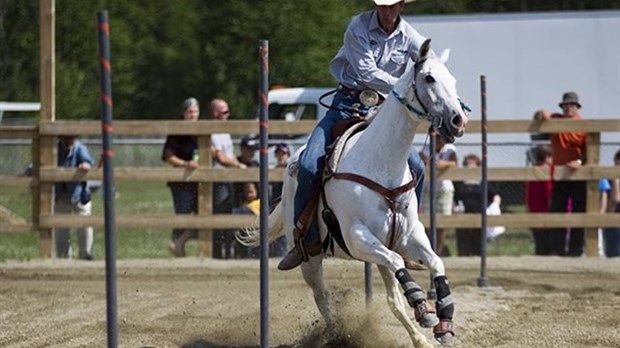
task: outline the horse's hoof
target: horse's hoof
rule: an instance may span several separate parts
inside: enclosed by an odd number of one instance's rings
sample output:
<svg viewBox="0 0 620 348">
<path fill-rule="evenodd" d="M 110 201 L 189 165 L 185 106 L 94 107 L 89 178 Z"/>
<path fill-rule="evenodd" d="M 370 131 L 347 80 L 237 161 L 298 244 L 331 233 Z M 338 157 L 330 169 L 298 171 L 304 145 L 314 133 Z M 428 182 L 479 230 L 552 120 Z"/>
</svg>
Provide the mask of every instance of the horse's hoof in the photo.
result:
<svg viewBox="0 0 620 348">
<path fill-rule="evenodd" d="M 420 316 L 418 320 L 417 320 L 420 326 L 424 328 L 432 328 L 439 324 L 440 322 L 439 318 L 435 315 L 430 313 L 425 313 Z"/>
<path fill-rule="evenodd" d="M 436 333 L 435 338 L 442 346 L 446 346 L 450 347 L 454 345 L 456 341 L 456 340 L 455 336 L 451 333 L 445 333 L 443 334 L 437 334 Z"/>
<path fill-rule="evenodd" d="M 436 315 L 435 309 L 430 306 L 426 301 L 419 301 L 414 307 L 416 321 L 418 322 L 421 327 L 426 328 L 433 328 L 439 324 L 440 324 L 440 320 Z"/>
<path fill-rule="evenodd" d="M 435 339 L 443 346 L 450 346 L 454 345 L 455 341 L 455 337 L 452 320 L 444 319 L 439 322 L 433 329 Z"/>
</svg>

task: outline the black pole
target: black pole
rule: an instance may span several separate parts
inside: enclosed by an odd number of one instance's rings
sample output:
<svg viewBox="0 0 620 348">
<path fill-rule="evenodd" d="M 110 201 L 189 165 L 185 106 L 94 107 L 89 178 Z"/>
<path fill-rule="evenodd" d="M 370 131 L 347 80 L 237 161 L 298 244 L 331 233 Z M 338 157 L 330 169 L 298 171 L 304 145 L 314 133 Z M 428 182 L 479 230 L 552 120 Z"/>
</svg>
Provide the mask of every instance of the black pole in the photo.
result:
<svg viewBox="0 0 620 348">
<path fill-rule="evenodd" d="M 483 75 L 480 76 L 481 92 L 481 119 L 482 149 L 482 181 L 481 200 L 482 204 L 481 221 L 481 259 L 480 276 L 478 280 L 478 287 L 489 287 L 489 282 L 486 273 L 487 249 L 487 241 L 486 237 L 487 223 L 487 217 L 486 208 L 488 205 L 488 189 L 487 166 L 487 153 L 488 149 L 487 136 L 487 114 L 486 91 L 486 77 Z"/>
<path fill-rule="evenodd" d="M 269 53 L 268 40 L 260 40 L 259 53 L 259 72 L 260 76 L 259 83 L 259 115 L 260 159 L 260 239 L 260 306 L 261 348 L 269 348 L 269 285 L 268 287 L 269 263 L 268 227 L 269 211 L 269 207 L 268 194 L 269 190 L 268 175 L 268 112 L 269 68 L 268 51 Z"/>
<path fill-rule="evenodd" d="M 102 139 L 103 149 L 102 153 L 103 169 L 103 178 L 105 241 L 106 273 L 107 326 L 108 348 L 117 348 L 118 342 L 116 271 L 116 248 L 114 194 L 115 190 L 112 158 L 114 154 L 112 150 L 112 122 L 113 116 L 110 51 L 108 12 L 104 10 L 97 13 L 99 38 L 102 118 Z"/>
<path fill-rule="evenodd" d="M 372 275 L 372 264 L 368 262 L 364 262 L 364 266 L 365 284 L 366 304 L 369 305 L 372 303 L 373 292 Z"/>
<path fill-rule="evenodd" d="M 437 188 L 436 167 L 436 159 L 435 155 L 436 151 L 436 134 L 434 130 L 430 133 L 429 152 L 430 179 L 429 192 L 430 190 L 429 199 L 430 235 L 430 240 L 432 248 L 436 253 L 440 253 L 441 251 L 437 249 L 437 238 L 436 215 L 436 192 Z M 429 299 L 434 300 L 436 299 L 436 292 L 432 274 L 430 274 L 430 287 L 427 295 Z M 417 203 L 421 205 L 421 202 Z"/>
</svg>

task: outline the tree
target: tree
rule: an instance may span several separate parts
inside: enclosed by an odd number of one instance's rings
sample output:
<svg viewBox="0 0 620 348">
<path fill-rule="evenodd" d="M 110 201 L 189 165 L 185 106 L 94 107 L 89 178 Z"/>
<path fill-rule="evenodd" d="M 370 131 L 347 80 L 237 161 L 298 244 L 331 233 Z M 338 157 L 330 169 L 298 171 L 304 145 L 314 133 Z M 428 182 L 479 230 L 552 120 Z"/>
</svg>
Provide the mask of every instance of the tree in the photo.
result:
<svg viewBox="0 0 620 348">
<path fill-rule="evenodd" d="M 302 0 L 294 1 L 272 0 L 251 1 L 247 0 L 170 0 L 166 1 L 140 0 L 92 0 L 88 1 L 56 0 L 56 98 L 58 119 L 94 119 L 100 116 L 99 71 L 96 13 L 103 8 L 109 10 L 111 33 L 111 51 L 114 115 L 115 119 L 179 119 L 179 104 L 189 96 L 196 97 L 205 106 L 214 96 L 228 99 L 233 111 L 233 118 L 255 117 L 257 103 L 258 67 L 258 44 L 261 39 L 269 39 L 270 84 L 291 86 L 334 86 L 335 82 L 329 73 L 328 64 L 341 45 L 343 33 L 350 18 L 361 11 L 374 7 L 370 0 Z M 39 29 L 36 21 L 39 17 L 38 1 L 0 0 L 0 100 L 21 101 L 35 101 L 39 99 Z M 618 0 L 549 0 L 544 2 L 531 0 L 418 0 L 413 4 L 406 6 L 406 14 L 438 14 L 479 12 L 532 11 L 620 8 Z"/>
</svg>

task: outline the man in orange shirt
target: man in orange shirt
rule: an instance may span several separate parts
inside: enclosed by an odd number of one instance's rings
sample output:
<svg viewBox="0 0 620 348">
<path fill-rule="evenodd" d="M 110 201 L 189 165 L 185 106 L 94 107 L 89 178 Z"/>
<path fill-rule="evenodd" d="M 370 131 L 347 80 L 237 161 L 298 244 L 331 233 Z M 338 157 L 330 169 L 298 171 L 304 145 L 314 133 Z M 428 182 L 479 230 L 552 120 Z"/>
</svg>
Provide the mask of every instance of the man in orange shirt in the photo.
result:
<svg viewBox="0 0 620 348">
<path fill-rule="evenodd" d="M 552 155 L 554 165 L 565 166 L 573 170 L 578 168 L 586 163 L 586 133 L 573 131 L 574 132 L 563 132 L 551 134 Z M 554 181 L 550 212 L 575 212 L 585 212 L 586 206 L 586 181 Z M 584 248 L 584 228 L 571 228 L 568 239 L 568 251 L 566 251 L 566 228 L 561 228 L 549 229 L 550 238 L 556 241 L 552 254 L 574 256 L 581 256 Z M 580 112 L 581 105 L 575 92 L 565 92 L 559 105 L 562 110 L 561 114 L 557 113 L 551 114 L 544 112 L 543 119 L 561 118 L 566 119 L 582 119 Z"/>
</svg>

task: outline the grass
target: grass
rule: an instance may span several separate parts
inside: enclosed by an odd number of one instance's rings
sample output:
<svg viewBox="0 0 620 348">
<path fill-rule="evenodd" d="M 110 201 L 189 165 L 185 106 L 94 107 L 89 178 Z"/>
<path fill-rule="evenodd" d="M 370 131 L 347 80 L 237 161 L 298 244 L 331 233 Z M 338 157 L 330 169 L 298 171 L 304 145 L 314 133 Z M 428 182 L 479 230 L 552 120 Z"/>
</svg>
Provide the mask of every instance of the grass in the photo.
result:
<svg viewBox="0 0 620 348">
<path fill-rule="evenodd" d="M 155 214 L 170 215 L 173 211 L 171 194 L 167 186 L 163 183 L 125 181 L 116 183 L 116 190 L 118 194 L 115 203 L 116 215 L 147 214 Z M 154 228 L 143 229 L 117 229 L 117 258 L 122 259 L 161 258 L 171 258 L 172 256 L 168 251 L 168 243 L 170 239 L 171 229 Z M 34 232 L 26 233 L 0 233 L 0 262 L 8 260 L 27 260 L 39 257 L 39 242 L 38 233 Z M 528 229 L 508 229 L 505 234 L 490 242 L 488 246 L 488 256 L 508 255 L 512 256 L 533 254 L 533 244 Z M 26 220 L 30 220 L 31 203 L 28 188 L 0 185 L 0 204 L 10 209 Z M 96 228 L 93 251 L 96 259 L 101 259 L 105 257 L 104 228 Z M 93 196 L 93 214 L 103 215 L 103 204 L 100 193 Z M 456 253 L 456 242 L 454 230 L 448 230 L 446 243 L 454 256 Z M 187 246 L 187 255 L 198 255 L 198 246 L 196 241 L 190 241 Z M 77 254 L 76 231 L 72 231 L 72 244 L 75 256 Z M 512 211 L 520 211 L 523 207 L 514 207 Z"/>
</svg>

